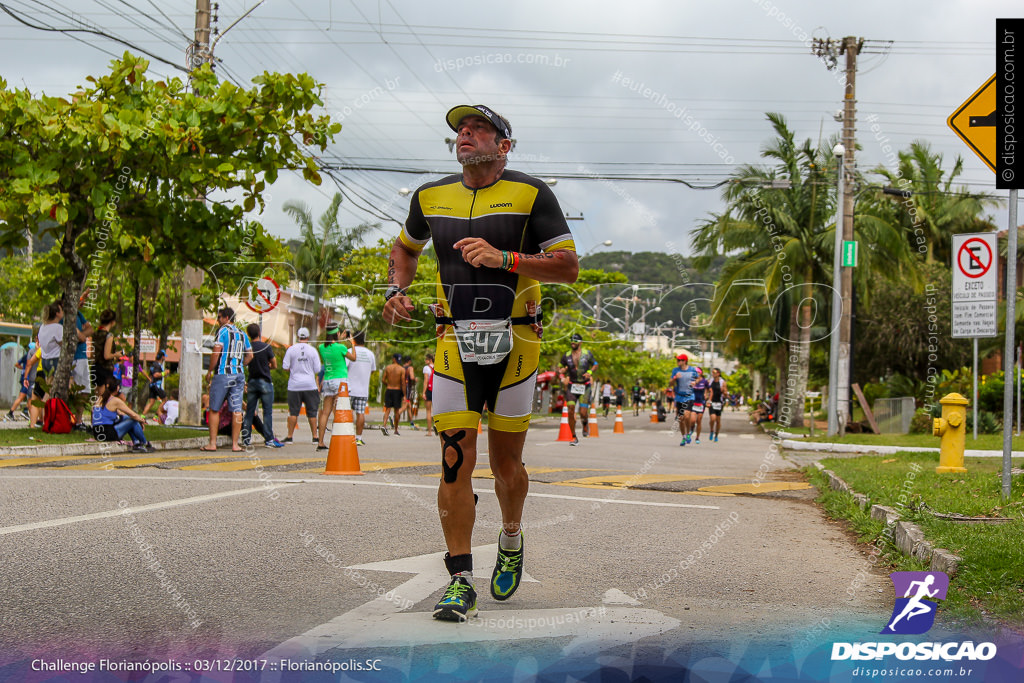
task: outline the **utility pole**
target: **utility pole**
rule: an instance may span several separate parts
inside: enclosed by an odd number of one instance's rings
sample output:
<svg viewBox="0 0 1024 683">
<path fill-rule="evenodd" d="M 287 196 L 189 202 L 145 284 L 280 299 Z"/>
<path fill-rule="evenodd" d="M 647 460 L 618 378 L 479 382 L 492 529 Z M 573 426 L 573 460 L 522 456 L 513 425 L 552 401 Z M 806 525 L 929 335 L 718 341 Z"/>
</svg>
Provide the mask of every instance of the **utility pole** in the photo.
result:
<svg viewBox="0 0 1024 683">
<path fill-rule="evenodd" d="M 855 180 L 856 108 L 855 86 L 857 57 L 863 48 L 865 39 L 848 36 L 839 41 L 828 39 L 814 41 L 813 52 L 823 60 L 831 71 L 838 63 L 837 54 L 845 54 L 844 100 L 842 144 L 845 152 L 842 157 L 843 171 L 846 181 L 839 203 L 842 208 L 842 241 L 852 241 L 854 237 L 854 193 L 848 190 Z M 851 414 L 850 388 L 853 276 L 853 267 L 841 267 L 840 293 L 842 304 L 838 333 L 839 339 L 836 358 L 830 360 L 836 367 L 835 397 L 833 401 L 837 411 L 838 433 L 842 437 Z"/>
<path fill-rule="evenodd" d="M 201 424 L 202 368 L 202 351 L 203 323 L 202 314 L 191 291 L 202 286 L 204 275 L 203 270 L 186 265 L 183 278 L 182 311 L 182 347 L 180 351 L 179 374 L 179 423 L 196 426 Z M 210 44 L 211 16 L 211 0 L 196 0 L 194 43 L 185 51 L 190 71 L 199 67 L 205 62 L 211 61 Z M 204 201 L 203 197 L 198 197 L 196 201 Z"/>
</svg>

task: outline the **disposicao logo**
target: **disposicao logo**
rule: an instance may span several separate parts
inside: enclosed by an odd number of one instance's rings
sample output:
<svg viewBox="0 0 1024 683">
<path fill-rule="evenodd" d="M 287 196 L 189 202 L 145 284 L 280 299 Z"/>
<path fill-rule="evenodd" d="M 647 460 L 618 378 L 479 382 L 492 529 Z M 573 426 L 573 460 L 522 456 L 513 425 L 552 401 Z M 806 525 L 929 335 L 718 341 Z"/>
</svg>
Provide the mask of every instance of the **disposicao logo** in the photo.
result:
<svg viewBox="0 0 1024 683">
<path fill-rule="evenodd" d="M 892 572 L 889 577 L 894 586 L 896 598 L 892 614 L 886 626 L 880 633 L 884 635 L 917 635 L 925 633 L 933 626 L 938 606 L 938 601 L 946 598 L 950 580 L 944 572 Z M 833 643 L 831 660 L 879 660 L 890 655 L 900 660 L 986 661 L 995 657 L 998 651 L 994 643 L 986 642 L 976 644 L 971 641 L 959 642 L 923 642 L 917 643 L 875 642 Z"/>
<path fill-rule="evenodd" d="M 938 606 L 938 600 L 945 600 L 949 585 L 948 576 L 942 572 L 892 572 L 890 577 L 895 589 L 896 600 L 889 623 L 880 633 L 909 635 L 926 633 L 933 625 Z"/>
</svg>

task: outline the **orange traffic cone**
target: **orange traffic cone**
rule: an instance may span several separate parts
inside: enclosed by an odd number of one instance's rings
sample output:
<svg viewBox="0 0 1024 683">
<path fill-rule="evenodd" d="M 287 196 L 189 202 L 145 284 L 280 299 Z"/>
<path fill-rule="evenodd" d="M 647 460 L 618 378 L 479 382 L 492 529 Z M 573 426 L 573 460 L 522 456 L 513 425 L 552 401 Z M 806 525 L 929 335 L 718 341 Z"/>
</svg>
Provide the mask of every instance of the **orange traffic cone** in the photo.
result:
<svg viewBox="0 0 1024 683">
<path fill-rule="evenodd" d="M 599 437 L 599 433 L 597 416 L 596 407 L 592 404 L 590 408 L 588 430 L 588 437 Z"/>
<path fill-rule="evenodd" d="M 652 407 L 650 415 L 650 423 L 658 423 L 658 416 L 656 407 L 652 403 Z"/>
<path fill-rule="evenodd" d="M 573 439 L 569 424 L 568 414 L 568 406 L 563 406 L 562 416 L 561 417 L 559 435 L 556 441 L 564 441 L 571 442 Z"/>
<path fill-rule="evenodd" d="M 370 414 L 370 409 L 368 401 L 365 407 L 364 414 L 365 415 L 368 417 Z"/>
<path fill-rule="evenodd" d="M 478 434 L 479 434 L 483 432 L 482 421 L 482 417 L 481 417 L 478 422 L 478 430 L 477 428 Z"/>
<path fill-rule="evenodd" d="M 625 434 L 622 412 L 621 407 L 618 407 L 616 413 L 615 422 L 614 426 L 613 433 L 618 434 Z"/>
<path fill-rule="evenodd" d="M 340 387 L 336 402 L 335 416 L 324 474 L 345 475 L 362 475 L 358 455 L 353 417 L 347 384 L 343 382 Z"/>
<path fill-rule="evenodd" d="M 301 416 L 305 416 L 307 414 L 305 404 L 302 404 L 301 406 L 299 415 Z"/>
</svg>

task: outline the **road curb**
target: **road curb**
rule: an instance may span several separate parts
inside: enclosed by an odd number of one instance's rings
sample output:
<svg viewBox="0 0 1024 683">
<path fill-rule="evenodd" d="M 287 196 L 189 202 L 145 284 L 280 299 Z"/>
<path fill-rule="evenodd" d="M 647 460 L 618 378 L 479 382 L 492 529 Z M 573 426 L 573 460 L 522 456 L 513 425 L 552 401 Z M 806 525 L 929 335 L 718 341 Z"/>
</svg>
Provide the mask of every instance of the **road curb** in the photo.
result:
<svg viewBox="0 0 1024 683">
<path fill-rule="evenodd" d="M 844 492 L 854 497 L 861 509 L 867 509 L 872 519 L 884 521 L 887 528 L 893 527 L 893 543 L 904 556 L 915 557 L 930 564 L 930 570 L 943 572 L 950 576 L 954 575 L 958 569 L 962 559 L 947 549 L 936 548 L 925 539 L 924 532 L 914 523 L 901 520 L 899 513 L 890 507 L 870 503 L 868 496 L 857 492 L 839 476 L 816 461 L 814 465 L 828 478 L 830 487 L 834 490 Z"/>
<path fill-rule="evenodd" d="M 55 445 L 0 447 L 0 458 L 8 456 L 98 456 L 127 453 L 132 452 L 132 446 L 115 443 L 108 444 L 94 441 L 73 444 Z M 208 443 L 208 435 L 190 438 L 151 442 L 156 451 L 162 451 L 192 449 L 197 449 Z M 217 441 L 218 447 L 230 445 L 230 437 L 221 435 Z"/>
</svg>

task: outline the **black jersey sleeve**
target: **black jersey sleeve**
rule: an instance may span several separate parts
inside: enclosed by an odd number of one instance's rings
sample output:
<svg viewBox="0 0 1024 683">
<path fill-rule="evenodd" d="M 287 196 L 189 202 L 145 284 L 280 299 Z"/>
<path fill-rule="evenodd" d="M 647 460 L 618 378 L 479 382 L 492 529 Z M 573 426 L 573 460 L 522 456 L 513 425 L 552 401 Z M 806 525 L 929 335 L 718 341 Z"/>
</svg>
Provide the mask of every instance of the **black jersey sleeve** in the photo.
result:
<svg viewBox="0 0 1024 683">
<path fill-rule="evenodd" d="M 422 187 L 414 193 L 410 206 L 410 210 L 405 224 L 399 235 L 399 240 L 404 246 L 417 253 L 421 252 L 431 238 L 430 226 L 424 215 L 420 201 L 420 195 Z"/>
<path fill-rule="evenodd" d="M 562 211 L 552 190 L 544 182 L 539 182 L 537 186 L 538 193 L 533 205 L 527 228 L 532 242 L 540 252 L 549 252 L 554 250 L 565 249 L 576 251 L 572 235 Z"/>
</svg>

